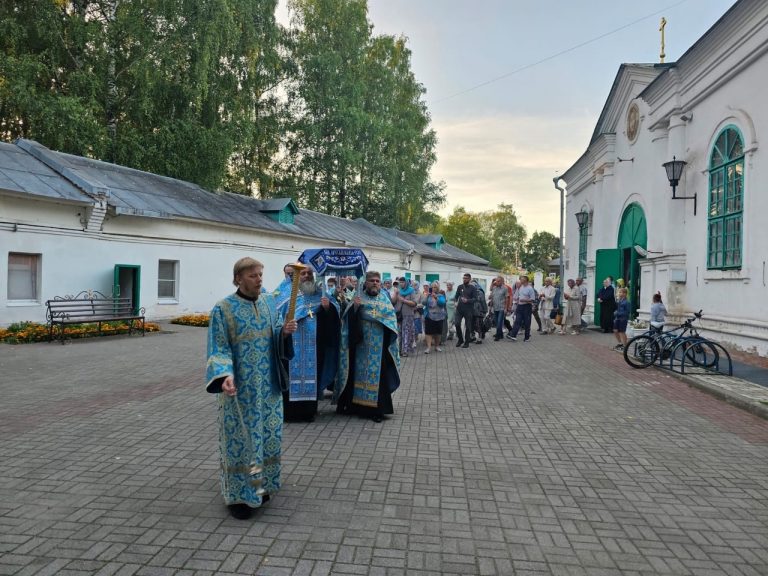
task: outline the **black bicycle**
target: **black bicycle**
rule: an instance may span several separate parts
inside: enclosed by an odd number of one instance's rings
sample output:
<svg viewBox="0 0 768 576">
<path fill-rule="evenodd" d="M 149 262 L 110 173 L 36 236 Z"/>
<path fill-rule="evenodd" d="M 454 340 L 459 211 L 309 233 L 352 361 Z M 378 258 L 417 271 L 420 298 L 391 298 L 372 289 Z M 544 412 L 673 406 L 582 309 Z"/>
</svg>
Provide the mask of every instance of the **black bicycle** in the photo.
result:
<svg viewBox="0 0 768 576">
<path fill-rule="evenodd" d="M 623 351 L 625 361 L 634 368 L 639 369 L 645 368 L 653 364 L 657 361 L 662 362 L 676 356 L 681 362 L 686 361 L 694 365 L 705 368 L 710 368 L 717 365 L 719 360 L 719 354 L 715 346 L 709 341 L 701 337 L 693 323 L 702 317 L 701 310 L 678 327 L 667 331 L 654 328 L 629 340 Z"/>
</svg>

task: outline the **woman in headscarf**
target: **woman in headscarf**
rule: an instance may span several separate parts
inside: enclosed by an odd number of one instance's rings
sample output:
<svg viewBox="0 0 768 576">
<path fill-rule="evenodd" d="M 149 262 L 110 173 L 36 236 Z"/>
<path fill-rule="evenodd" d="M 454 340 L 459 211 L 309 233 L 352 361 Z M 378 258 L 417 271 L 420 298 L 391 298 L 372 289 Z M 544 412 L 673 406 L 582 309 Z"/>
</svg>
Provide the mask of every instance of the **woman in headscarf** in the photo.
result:
<svg viewBox="0 0 768 576">
<path fill-rule="evenodd" d="M 400 324 L 400 332 L 399 336 L 400 348 L 400 357 L 407 357 L 415 345 L 415 335 L 414 312 L 417 302 L 417 295 L 413 287 L 405 278 L 400 278 L 400 288 L 397 297 L 396 309 L 399 304 L 402 317 Z"/>
</svg>

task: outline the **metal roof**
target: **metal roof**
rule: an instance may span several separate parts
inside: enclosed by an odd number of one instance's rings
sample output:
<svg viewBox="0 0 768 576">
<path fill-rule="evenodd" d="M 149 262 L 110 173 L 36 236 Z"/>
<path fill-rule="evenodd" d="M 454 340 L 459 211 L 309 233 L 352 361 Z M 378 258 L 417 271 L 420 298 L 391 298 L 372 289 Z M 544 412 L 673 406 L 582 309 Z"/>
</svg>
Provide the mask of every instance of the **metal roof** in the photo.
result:
<svg viewBox="0 0 768 576">
<path fill-rule="evenodd" d="M 0 142 L 0 189 L 8 192 L 79 203 L 86 205 L 91 204 L 93 200 L 53 170 L 14 144 Z"/>
<path fill-rule="evenodd" d="M 486 266 L 490 263 L 482 258 L 447 243 L 442 244 L 441 249 L 437 250 L 421 240 L 422 236 L 398 230 L 393 230 L 399 238 L 412 244 L 417 254 L 430 259 L 439 260 L 451 260 L 479 266 Z"/>
<path fill-rule="evenodd" d="M 296 206 L 290 198 L 282 198 L 263 200 L 227 192 L 211 192 L 195 184 L 106 162 L 53 151 L 31 140 L 20 140 L 13 144 L 0 144 L 0 190 L 91 204 L 94 197 L 104 197 L 112 214 L 168 219 L 181 218 L 239 226 L 278 233 L 307 237 L 354 247 L 378 247 L 401 251 L 413 250 L 427 258 L 486 266 L 487 261 L 446 243 L 439 252 L 424 243 L 424 238 L 440 238 L 440 235 L 417 235 L 377 226 L 362 218 L 352 220 L 303 209 L 295 214 L 293 224 L 276 221 L 267 214 Z"/>
</svg>

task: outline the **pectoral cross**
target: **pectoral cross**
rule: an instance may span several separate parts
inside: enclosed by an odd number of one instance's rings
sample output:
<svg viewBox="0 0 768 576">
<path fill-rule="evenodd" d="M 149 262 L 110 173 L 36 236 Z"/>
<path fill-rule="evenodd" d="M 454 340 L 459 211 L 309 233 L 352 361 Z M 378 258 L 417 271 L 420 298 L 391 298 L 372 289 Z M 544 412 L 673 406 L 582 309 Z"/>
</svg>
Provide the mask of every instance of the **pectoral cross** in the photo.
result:
<svg viewBox="0 0 768 576">
<path fill-rule="evenodd" d="M 308 309 L 308 315 L 310 319 L 314 318 L 314 317 L 313 313 L 311 309 L 312 308 Z"/>
<path fill-rule="evenodd" d="M 667 23 L 665 17 L 661 17 L 660 26 L 659 30 L 661 33 L 661 42 L 660 59 L 660 63 L 665 63 L 665 27 Z"/>
</svg>

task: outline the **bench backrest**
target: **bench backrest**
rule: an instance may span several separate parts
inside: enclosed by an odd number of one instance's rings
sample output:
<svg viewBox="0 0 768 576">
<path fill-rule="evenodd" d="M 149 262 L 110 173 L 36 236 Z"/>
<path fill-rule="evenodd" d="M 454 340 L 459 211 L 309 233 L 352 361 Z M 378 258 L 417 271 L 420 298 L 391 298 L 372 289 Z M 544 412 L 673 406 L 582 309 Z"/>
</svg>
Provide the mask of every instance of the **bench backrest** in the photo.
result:
<svg viewBox="0 0 768 576">
<path fill-rule="evenodd" d="M 74 297 L 55 298 L 46 302 L 49 319 L 75 319 L 104 318 L 124 316 L 129 316 L 135 313 L 133 304 L 130 298 L 109 297 L 97 292 L 83 292 Z"/>
</svg>

